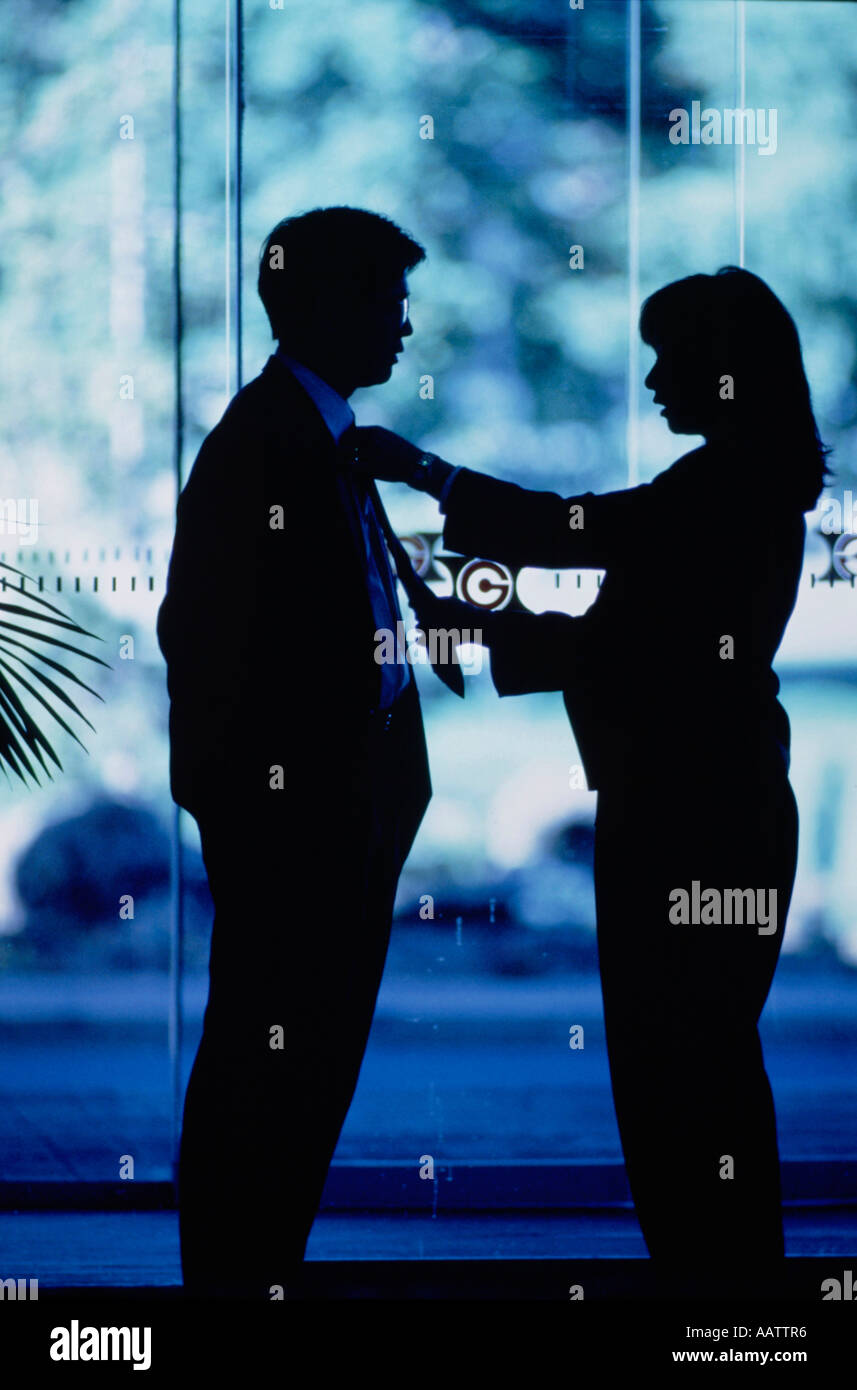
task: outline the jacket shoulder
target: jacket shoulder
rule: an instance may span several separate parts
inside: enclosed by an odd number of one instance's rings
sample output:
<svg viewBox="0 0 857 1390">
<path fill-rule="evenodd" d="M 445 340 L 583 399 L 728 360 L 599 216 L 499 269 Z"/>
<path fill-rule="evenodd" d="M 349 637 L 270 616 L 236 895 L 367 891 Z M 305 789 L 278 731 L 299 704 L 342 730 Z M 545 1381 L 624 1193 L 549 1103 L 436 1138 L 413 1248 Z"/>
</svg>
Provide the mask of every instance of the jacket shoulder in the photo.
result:
<svg viewBox="0 0 857 1390">
<path fill-rule="evenodd" d="M 271 452 L 296 451 L 319 445 L 318 426 L 321 422 L 313 405 L 298 383 L 271 358 L 261 373 L 239 390 L 229 403 L 220 419 L 203 440 L 183 490 L 192 494 L 202 485 L 208 490 L 222 482 L 234 487 L 238 468 L 245 486 L 256 462 L 260 465 Z"/>
</svg>

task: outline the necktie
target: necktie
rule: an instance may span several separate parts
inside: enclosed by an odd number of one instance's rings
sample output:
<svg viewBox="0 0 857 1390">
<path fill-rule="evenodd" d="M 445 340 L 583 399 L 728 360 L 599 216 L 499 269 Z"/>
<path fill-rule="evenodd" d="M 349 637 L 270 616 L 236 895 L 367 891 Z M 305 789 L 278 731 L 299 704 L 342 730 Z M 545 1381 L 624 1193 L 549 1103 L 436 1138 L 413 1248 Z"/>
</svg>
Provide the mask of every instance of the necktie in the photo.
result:
<svg viewBox="0 0 857 1390">
<path fill-rule="evenodd" d="M 378 519 L 366 485 L 366 479 L 355 471 L 354 464 L 356 449 L 356 430 L 352 424 L 341 436 L 338 445 L 339 466 L 353 500 L 365 546 L 367 541 L 377 574 L 382 586 L 391 617 L 395 620 L 401 619 L 393 572 Z"/>
<path fill-rule="evenodd" d="M 404 547 L 394 532 L 377 491 L 374 480 L 367 479 L 366 489 L 373 511 L 395 564 L 397 577 L 402 583 L 411 605 L 418 617 L 431 613 L 440 600 L 416 573 Z M 463 699 L 465 694 L 464 677 L 456 658 L 455 648 L 451 648 L 453 660 L 450 664 L 431 661 L 430 654 L 432 647 L 430 640 L 428 646 L 430 663 L 437 677 L 451 690 Z M 357 460 L 356 429 L 352 424 L 339 441 L 340 455 L 347 467 L 353 467 Z"/>
</svg>

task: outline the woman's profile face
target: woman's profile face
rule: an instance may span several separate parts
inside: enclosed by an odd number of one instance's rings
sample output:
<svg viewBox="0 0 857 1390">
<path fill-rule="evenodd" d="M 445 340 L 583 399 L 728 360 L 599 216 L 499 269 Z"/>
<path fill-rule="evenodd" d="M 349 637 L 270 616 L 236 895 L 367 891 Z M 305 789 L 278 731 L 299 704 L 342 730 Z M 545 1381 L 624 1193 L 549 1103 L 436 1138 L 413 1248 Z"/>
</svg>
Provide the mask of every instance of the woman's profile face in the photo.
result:
<svg viewBox="0 0 857 1390">
<path fill-rule="evenodd" d="M 654 404 L 662 406 L 661 412 L 672 432 L 680 434 L 696 434 L 707 436 L 713 432 L 718 414 L 720 376 L 714 370 L 708 354 L 693 336 L 649 343 L 656 353 L 656 360 L 645 380 L 645 386 L 654 392 Z"/>
</svg>

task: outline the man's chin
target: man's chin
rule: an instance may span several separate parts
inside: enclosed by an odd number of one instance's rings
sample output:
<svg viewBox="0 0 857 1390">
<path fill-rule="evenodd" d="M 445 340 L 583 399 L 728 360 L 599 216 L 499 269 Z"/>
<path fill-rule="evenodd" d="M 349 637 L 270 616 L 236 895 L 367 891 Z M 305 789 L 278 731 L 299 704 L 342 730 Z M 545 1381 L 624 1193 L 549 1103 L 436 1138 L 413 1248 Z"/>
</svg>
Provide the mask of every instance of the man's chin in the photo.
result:
<svg viewBox="0 0 857 1390">
<path fill-rule="evenodd" d="M 376 369 L 364 372 L 363 378 L 359 383 L 360 386 L 366 388 L 387 382 L 391 377 L 396 362 L 394 361 L 384 365 L 379 365 Z"/>
</svg>

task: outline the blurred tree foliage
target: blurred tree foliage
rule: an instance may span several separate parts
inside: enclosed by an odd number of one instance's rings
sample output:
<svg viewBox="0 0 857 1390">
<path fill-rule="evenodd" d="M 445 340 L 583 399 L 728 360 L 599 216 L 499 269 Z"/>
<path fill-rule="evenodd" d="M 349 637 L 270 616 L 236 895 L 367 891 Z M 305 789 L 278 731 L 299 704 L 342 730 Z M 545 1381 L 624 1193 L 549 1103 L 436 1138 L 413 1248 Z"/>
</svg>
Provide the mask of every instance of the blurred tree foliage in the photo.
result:
<svg viewBox="0 0 857 1390">
<path fill-rule="evenodd" d="M 390 384 L 357 400 L 361 420 L 384 422 L 453 459 L 543 486 L 600 489 L 624 485 L 629 321 L 628 268 L 627 16 L 625 0 L 587 0 L 579 12 L 560 0 L 287 0 L 245 0 L 244 283 L 245 379 L 257 374 L 272 344 L 255 288 L 258 249 L 272 224 L 286 214 L 333 202 L 369 206 L 396 218 L 426 245 L 429 260 L 412 276 L 413 339 Z M 6 0 L 0 7 L 0 497 L 38 497 L 45 544 L 76 554 L 137 545 L 162 577 L 174 524 L 173 0 Z M 747 263 L 780 293 L 800 326 L 823 437 L 836 447 L 837 489 L 857 485 L 857 271 L 856 60 L 852 7 L 822 0 L 812 5 L 747 0 L 747 104 L 779 110 L 779 149 L 768 159 L 747 150 Z M 669 279 L 736 260 L 732 149 L 671 146 L 667 115 L 674 106 L 735 104 L 733 10 L 729 0 L 642 0 L 641 298 Z M 182 0 L 184 472 L 225 405 L 224 0 Z M 96 632 L 118 616 L 125 633 L 146 626 L 137 679 L 104 689 L 111 720 L 88 775 L 96 780 L 137 741 L 142 750 L 128 790 L 167 770 L 162 671 L 148 612 L 82 593 L 74 615 Z M 670 436 L 642 392 L 642 476 L 650 476 L 688 446 Z M 815 648 L 837 657 L 843 639 L 831 624 Z M 241 557 L 240 481 L 236 480 L 235 556 Z M 408 495 L 395 517 L 434 504 Z M 118 398 L 121 375 L 134 377 L 134 400 Z M 584 247 L 585 268 L 569 268 L 569 247 Z M 125 116 L 133 116 L 133 140 L 121 138 Z"/>
<path fill-rule="evenodd" d="M 379 419 L 465 454 L 471 462 L 552 481 L 570 466 L 580 486 L 622 485 L 627 327 L 626 7 L 623 0 L 589 0 L 580 12 L 550 0 L 459 0 L 445 5 L 417 0 L 283 0 L 246 0 L 244 184 L 246 371 L 254 375 L 270 345 L 254 286 L 257 249 L 273 221 L 290 211 L 335 201 L 372 206 L 399 219 L 427 244 L 430 262 L 413 277 L 416 336 L 398 375 L 372 405 Z M 59 524 L 80 524 L 96 505 L 101 535 L 142 538 L 171 525 L 170 489 L 146 486 L 155 475 L 169 478 L 172 422 L 172 215 L 171 4 L 162 0 L 9 0 L 1 9 L 3 180 L 0 249 L 2 459 L 7 474 L 35 473 L 57 497 Z M 748 152 L 748 264 L 770 279 L 799 319 L 826 433 L 835 437 L 839 473 L 848 476 L 857 409 L 853 225 L 857 191 L 851 146 L 857 51 L 846 43 L 849 7 L 825 3 L 807 7 L 751 1 L 748 7 L 749 104 L 757 71 L 780 105 L 780 149 L 754 191 L 752 153 Z M 666 138 L 668 111 L 691 100 L 732 102 L 719 74 L 732 68 L 725 0 L 643 0 L 643 171 L 642 270 L 645 293 L 667 278 L 732 260 L 732 151 L 673 148 Z M 183 129 L 185 328 L 189 460 L 224 405 L 224 5 L 184 0 Z M 142 148 L 145 330 L 129 367 L 110 315 L 124 271 L 114 229 L 120 116 L 134 114 L 137 152 Z M 145 428 L 143 450 L 124 468 L 110 452 L 108 419 L 122 367 L 134 371 Z M 568 269 L 571 244 L 585 247 L 584 273 Z M 434 400 L 419 399 L 419 376 L 434 377 Z M 424 115 L 433 117 L 433 140 L 419 138 Z M 661 439 L 658 465 L 668 460 L 672 441 Z"/>
</svg>

